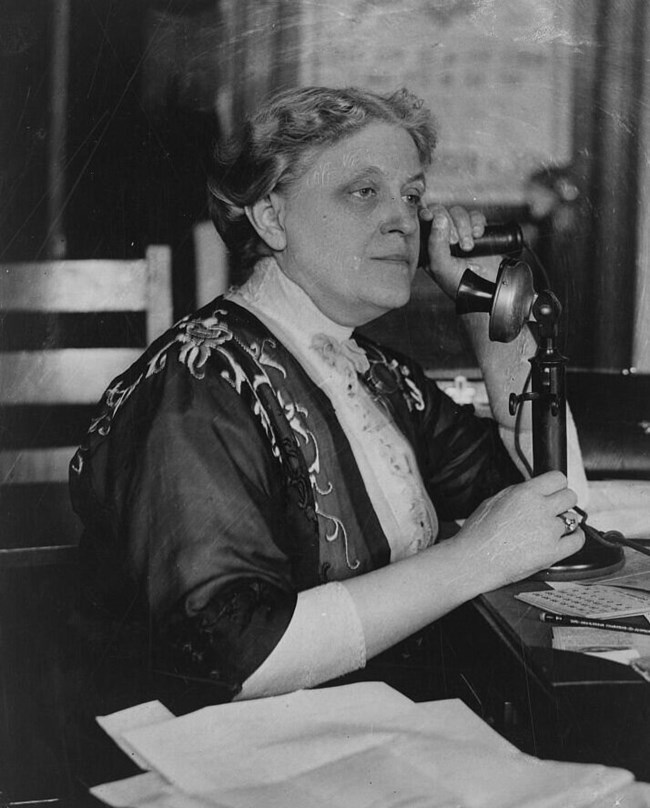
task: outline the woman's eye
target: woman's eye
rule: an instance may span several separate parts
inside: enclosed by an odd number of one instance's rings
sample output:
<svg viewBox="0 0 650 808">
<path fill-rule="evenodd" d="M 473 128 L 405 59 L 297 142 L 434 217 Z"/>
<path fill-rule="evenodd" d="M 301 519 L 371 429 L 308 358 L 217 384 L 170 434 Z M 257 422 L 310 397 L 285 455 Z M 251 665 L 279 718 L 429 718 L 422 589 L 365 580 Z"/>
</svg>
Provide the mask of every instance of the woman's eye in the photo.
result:
<svg viewBox="0 0 650 808">
<path fill-rule="evenodd" d="M 371 187 L 362 187 L 364 188 L 359 188 L 352 191 L 352 195 L 362 199 L 368 199 L 374 197 L 376 193 L 375 189 Z"/>
<path fill-rule="evenodd" d="M 422 199 L 422 195 L 416 192 L 414 193 L 405 194 L 404 198 L 407 204 L 417 207 L 419 207 L 421 203 Z"/>
</svg>

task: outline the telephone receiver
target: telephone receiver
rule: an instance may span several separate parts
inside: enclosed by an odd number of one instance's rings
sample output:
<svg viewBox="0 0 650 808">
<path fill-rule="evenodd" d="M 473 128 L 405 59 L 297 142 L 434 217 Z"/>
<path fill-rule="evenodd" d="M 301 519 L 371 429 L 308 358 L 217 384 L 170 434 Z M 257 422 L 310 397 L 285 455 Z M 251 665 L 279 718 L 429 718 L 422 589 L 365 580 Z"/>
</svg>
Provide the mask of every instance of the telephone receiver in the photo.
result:
<svg viewBox="0 0 650 808">
<path fill-rule="evenodd" d="M 523 235 L 520 225 L 514 221 L 505 223 L 493 224 L 486 225 L 482 236 L 474 238 L 474 248 L 469 251 L 462 250 L 458 244 L 451 245 L 451 253 L 456 257 L 463 257 L 467 258 L 490 255 L 501 255 L 513 257 L 521 257 L 525 244 Z M 420 248 L 418 266 L 426 268 L 428 264 L 428 241 L 432 225 L 431 221 L 420 221 Z"/>
<path fill-rule="evenodd" d="M 451 246 L 451 252 L 455 257 L 468 258 L 491 255 L 503 255 L 495 282 L 488 281 L 468 268 L 463 275 L 456 293 L 456 312 L 463 315 L 472 312 L 487 312 L 489 316 L 489 328 L 488 333 L 490 340 L 507 343 L 515 339 L 531 316 L 537 296 L 532 271 L 528 264 L 519 260 L 524 248 L 523 231 L 515 221 L 503 224 L 491 224 L 486 226 L 483 235 L 474 239 L 474 248 L 469 251 L 462 250 L 458 244 Z M 430 222 L 423 222 L 421 228 L 420 266 L 427 267 L 427 243 L 431 226 Z"/>
</svg>

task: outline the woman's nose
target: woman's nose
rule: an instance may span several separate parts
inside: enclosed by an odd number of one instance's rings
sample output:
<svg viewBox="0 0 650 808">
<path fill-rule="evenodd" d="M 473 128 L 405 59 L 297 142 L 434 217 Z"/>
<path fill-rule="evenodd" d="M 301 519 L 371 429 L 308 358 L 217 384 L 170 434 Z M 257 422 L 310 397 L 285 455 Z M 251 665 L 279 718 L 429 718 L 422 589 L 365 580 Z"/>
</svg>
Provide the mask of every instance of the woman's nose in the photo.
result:
<svg viewBox="0 0 650 808">
<path fill-rule="evenodd" d="M 407 203 L 400 197 L 390 199 L 386 206 L 386 210 L 384 216 L 381 226 L 381 233 L 386 234 L 392 232 L 398 232 L 404 235 L 410 235 L 416 232 L 418 224 L 417 211 L 415 207 Z"/>
</svg>

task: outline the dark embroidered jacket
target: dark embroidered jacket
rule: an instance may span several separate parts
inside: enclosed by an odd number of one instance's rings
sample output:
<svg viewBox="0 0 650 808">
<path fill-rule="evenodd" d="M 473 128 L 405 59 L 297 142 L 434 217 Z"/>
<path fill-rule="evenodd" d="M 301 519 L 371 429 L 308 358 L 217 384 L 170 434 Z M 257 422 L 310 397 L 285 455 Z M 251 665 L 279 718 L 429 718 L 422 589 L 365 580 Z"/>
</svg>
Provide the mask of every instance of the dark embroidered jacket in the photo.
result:
<svg viewBox="0 0 650 808">
<path fill-rule="evenodd" d="M 154 627 L 157 663 L 170 673 L 221 683 L 232 695 L 275 647 L 291 619 L 298 592 L 326 582 L 361 574 L 389 563 L 389 546 L 368 497 L 350 447 L 328 398 L 315 386 L 294 358 L 254 316 L 232 302 L 219 298 L 160 337 L 137 362 L 108 387 L 85 441 L 71 462 L 72 501 L 85 526 L 81 547 L 90 598 L 97 609 L 121 623 Z M 458 407 L 410 361 L 358 337 L 371 362 L 371 389 L 391 411 L 396 423 L 413 445 L 424 481 L 440 519 L 467 517 L 485 497 L 521 478 L 500 441 L 494 422 L 476 417 L 471 407 Z"/>
</svg>

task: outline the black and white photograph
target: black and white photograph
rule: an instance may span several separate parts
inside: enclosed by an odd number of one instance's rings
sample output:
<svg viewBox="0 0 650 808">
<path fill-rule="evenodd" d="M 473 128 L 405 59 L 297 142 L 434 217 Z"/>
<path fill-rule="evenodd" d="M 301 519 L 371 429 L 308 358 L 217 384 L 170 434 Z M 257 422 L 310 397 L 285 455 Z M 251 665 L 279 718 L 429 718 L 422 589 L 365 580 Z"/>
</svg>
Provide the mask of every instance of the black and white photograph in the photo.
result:
<svg viewBox="0 0 650 808">
<path fill-rule="evenodd" d="M 643 0 L 0 0 L 0 808 L 650 808 L 650 4 Z"/>
</svg>

